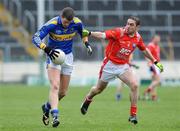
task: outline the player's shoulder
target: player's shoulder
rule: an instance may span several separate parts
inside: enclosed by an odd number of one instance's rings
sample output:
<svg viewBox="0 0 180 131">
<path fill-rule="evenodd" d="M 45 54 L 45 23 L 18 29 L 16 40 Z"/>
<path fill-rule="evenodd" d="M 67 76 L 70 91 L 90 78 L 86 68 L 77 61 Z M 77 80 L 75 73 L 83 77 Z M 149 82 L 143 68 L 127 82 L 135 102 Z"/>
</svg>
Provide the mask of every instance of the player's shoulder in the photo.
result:
<svg viewBox="0 0 180 131">
<path fill-rule="evenodd" d="M 59 17 L 57 17 L 59 16 L 55 17 L 49 20 L 45 25 L 57 25 L 58 23 Z"/>
<path fill-rule="evenodd" d="M 123 27 L 117 27 L 113 29 L 119 36 L 120 34 L 120 37 L 123 37 L 125 33 L 125 28 Z"/>
<path fill-rule="evenodd" d="M 83 22 L 79 19 L 81 18 L 75 17 L 74 16 L 73 21 L 75 24 L 81 23 Z"/>
<path fill-rule="evenodd" d="M 154 47 L 155 46 L 153 42 L 149 42 L 151 43 L 148 43 L 148 46 Z"/>
<path fill-rule="evenodd" d="M 142 37 L 139 32 L 136 32 L 136 36 L 138 41 L 142 40 Z"/>
</svg>

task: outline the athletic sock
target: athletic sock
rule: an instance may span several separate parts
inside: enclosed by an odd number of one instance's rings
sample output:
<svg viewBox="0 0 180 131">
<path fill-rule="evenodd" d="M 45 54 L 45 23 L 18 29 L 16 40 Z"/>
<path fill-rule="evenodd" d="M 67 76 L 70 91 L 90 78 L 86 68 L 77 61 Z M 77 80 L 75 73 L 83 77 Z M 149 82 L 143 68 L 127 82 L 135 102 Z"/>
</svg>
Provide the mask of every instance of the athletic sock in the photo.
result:
<svg viewBox="0 0 180 131">
<path fill-rule="evenodd" d="M 137 110 L 137 109 L 136 105 L 132 105 L 134 106 L 131 106 L 130 111 L 130 115 L 132 116 L 136 116 Z"/>
<path fill-rule="evenodd" d="M 59 110 L 57 109 L 53 109 L 52 111 L 51 109 L 51 114 L 53 118 L 58 118 L 59 112 Z"/>
<path fill-rule="evenodd" d="M 121 98 L 121 94 L 117 93 L 116 95 L 116 99 L 118 102 Z"/>
<path fill-rule="evenodd" d="M 51 106 L 49 102 L 46 102 L 45 104 L 45 108 L 46 112 L 49 112 L 51 108 Z"/>
<path fill-rule="evenodd" d="M 86 101 L 89 103 L 93 102 L 92 101 L 92 99 L 89 99 L 86 95 Z"/>
<path fill-rule="evenodd" d="M 153 101 L 157 100 L 157 95 L 153 95 L 151 96 Z"/>
<path fill-rule="evenodd" d="M 148 88 L 147 91 L 147 93 L 150 93 L 151 92 L 151 88 Z"/>
</svg>

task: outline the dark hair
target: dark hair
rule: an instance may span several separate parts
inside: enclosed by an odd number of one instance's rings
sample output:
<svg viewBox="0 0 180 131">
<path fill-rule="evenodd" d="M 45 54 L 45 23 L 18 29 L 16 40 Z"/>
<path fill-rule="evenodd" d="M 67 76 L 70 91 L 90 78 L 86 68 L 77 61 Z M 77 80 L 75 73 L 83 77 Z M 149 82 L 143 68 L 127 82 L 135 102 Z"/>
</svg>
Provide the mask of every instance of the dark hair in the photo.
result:
<svg viewBox="0 0 180 131">
<path fill-rule="evenodd" d="M 74 15 L 75 17 L 74 11 L 71 7 L 67 7 L 62 10 L 62 15 L 61 13 L 62 17 L 63 17 L 70 21 L 73 20 Z"/>
<path fill-rule="evenodd" d="M 135 21 L 136 22 L 136 26 L 140 25 L 140 19 L 138 17 L 134 16 L 130 16 L 129 19 L 131 19 Z"/>
</svg>

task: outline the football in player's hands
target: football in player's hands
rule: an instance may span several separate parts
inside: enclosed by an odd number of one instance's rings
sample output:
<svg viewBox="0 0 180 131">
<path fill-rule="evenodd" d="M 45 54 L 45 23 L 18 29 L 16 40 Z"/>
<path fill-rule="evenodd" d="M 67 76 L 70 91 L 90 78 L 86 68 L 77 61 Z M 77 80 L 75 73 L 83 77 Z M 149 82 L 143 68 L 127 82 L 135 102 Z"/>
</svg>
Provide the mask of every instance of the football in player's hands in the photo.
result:
<svg viewBox="0 0 180 131">
<path fill-rule="evenodd" d="M 56 55 L 55 55 L 53 60 L 52 58 L 52 62 L 55 64 L 60 65 L 64 63 L 65 59 L 65 54 L 62 50 L 58 49 L 54 49 Z"/>
</svg>

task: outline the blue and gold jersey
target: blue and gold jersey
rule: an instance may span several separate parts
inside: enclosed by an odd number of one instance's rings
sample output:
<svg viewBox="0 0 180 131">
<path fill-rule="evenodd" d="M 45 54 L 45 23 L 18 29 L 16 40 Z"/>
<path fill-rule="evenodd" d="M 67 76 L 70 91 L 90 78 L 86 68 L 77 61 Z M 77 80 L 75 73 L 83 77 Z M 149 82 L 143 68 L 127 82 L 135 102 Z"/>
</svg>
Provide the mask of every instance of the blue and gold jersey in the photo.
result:
<svg viewBox="0 0 180 131">
<path fill-rule="evenodd" d="M 40 44 L 42 43 L 42 39 L 49 34 L 48 45 L 49 47 L 63 50 L 65 53 L 66 54 L 71 53 L 72 51 L 73 38 L 76 34 L 77 32 L 82 38 L 82 32 L 84 28 L 82 23 L 80 19 L 76 17 L 74 17 L 72 22 L 71 22 L 67 28 L 64 28 L 61 21 L 61 18 L 62 17 L 58 16 L 53 18 L 52 19 L 42 26 L 42 28 L 35 33 L 32 39 L 33 43 L 38 47 L 40 48 Z"/>
</svg>

